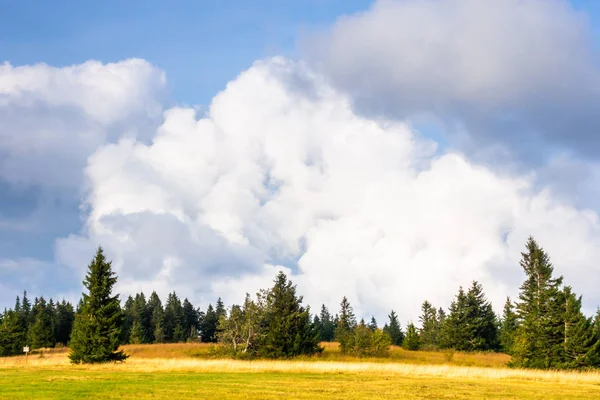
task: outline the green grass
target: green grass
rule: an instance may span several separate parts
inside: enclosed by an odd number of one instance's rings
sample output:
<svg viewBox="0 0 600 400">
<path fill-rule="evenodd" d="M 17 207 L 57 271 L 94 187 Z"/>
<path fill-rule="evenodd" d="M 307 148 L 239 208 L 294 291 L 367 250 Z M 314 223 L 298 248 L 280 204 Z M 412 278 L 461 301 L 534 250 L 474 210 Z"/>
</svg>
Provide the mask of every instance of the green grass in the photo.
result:
<svg viewBox="0 0 600 400">
<path fill-rule="evenodd" d="M 0 399 L 170 399 L 311 399 L 449 399 L 600 399 L 600 371 L 583 373 L 557 371 L 540 371 L 509 369 L 505 367 L 508 355 L 483 353 L 410 352 L 394 347 L 389 357 L 380 359 L 362 359 L 341 355 L 336 343 L 327 343 L 325 352 L 320 357 L 304 358 L 287 361 L 273 361 L 267 360 L 241 361 L 212 358 L 209 344 L 128 345 L 124 348 L 131 357 L 126 363 L 78 366 L 70 365 L 67 356 L 68 349 L 49 349 L 31 356 L 26 360 L 24 356 L 0 358 Z"/>
<path fill-rule="evenodd" d="M 173 399 L 279 399 L 283 398 L 304 399 L 383 399 L 387 398 L 422 399 L 598 399 L 600 395 L 599 384 L 581 383 L 536 382 L 513 380 L 458 379 L 423 377 L 406 377 L 347 373 L 329 374 L 283 373 L 153 372 L 93 371 L 74 368 L 70 369 L 24 369 L 0 370 L 0 399 Z"/>
</svg>

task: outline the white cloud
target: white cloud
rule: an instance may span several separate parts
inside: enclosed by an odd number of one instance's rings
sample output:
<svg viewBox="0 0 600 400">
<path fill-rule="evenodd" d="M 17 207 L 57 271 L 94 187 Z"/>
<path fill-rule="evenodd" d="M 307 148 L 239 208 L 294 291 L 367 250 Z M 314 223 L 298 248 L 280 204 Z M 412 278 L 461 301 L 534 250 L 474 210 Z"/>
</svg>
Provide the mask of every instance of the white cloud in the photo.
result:
<svg viewBox="0 0 600 400">
<path fill-rule="evenodd" d="M 326 31 L 308 37 L 304 42 L 305 52 L 314 64 L 338 86 L 351 93 L 362 109 L 403 117 L 421 113 L 433 113 L 444 119 L 448 130 L 458 132 L 457 126 L 467 128 L 469 155 L 481 152 L 484 159 L 488 154 L 481 144 L 499 143 L 508 144 L 512 155 L 531 163 L 535 150 L 540 150 L 539 139 L 595 157 L 598 153 L 597 133 L 600 123 L 593 106 L 600 100 L 600 71 L 598 67 L 598 53 L 593 44 L 593 36 L 585 15 L 574 10 L 567 0 L 514 0 L 492 1 L 468 0 L 378 0 L 369 10 L 341 18 Z"/>
<path fill-rule="evenodd" d="M 59 240 L 57 250 L 58 259 L 83 271 L 93 246 L 103 244 L 119 272 L 121 290 L 175 290 L 204 304 L 220 295 L 228 302 L 242 300 L 244 294 L 269 284 L 279 264 L 289 266 L 307 302 L 317 308 L 323 301 L 335 312 L 342 295 L 347 295 L 358 311 L 382 317 L 394 307 L 403 320 L 416 318 L 420 304 L 425 298 L 445 308 L 459 285 L 469 285 L 472 278 L 481 281 L 490 297 L 500 306 L 508 293 L 514 295 L 522 279 L 518 262 L 526 237 L 533 233 L 551 254 L 558 274 L 564 274 L 577 291 L 584 293 L 587 306 L 594 307 L 600 300 L 595 290 L 600 273 L 595 261 L 600 254 L 597 214 L 572 208 L 557 200 L 549 191 L 534 188 L 535 176 L 520 177 L 502 176 L 455 153 L 437 155 L 434 144 L 414 134 L 409 124 L 370 119 L 354 114 L 347 97 L 333 89 L 303 65 L 279 58 L 261 61 L 235 79 L 214 100 L 207 115 L 198 117 L 192 109 L 170 108 L 150 144 L 127 138 L 102 147 L 90 158 L 86 172 L 89 188 L 86 204 L 91 209 L 84 234 Z"/>
<path fill-rule="evenodd" d="M 147 130 L 147 121 L 161 115 L 159 96 L 166 82 L 164 73 L 143 60 L 132 59 L 106 65 L 95 61 L 69 67 L 57 68 L 42 64 L 13 67 L 7 63 L 0 65 L 0 156 L 0 178 L 12 184 L 39 185 L 47 187 L 78 188 L 81 183 L 81 172 L 87 158 L 97 147 L 122 135 L 139 136 L 135 129 Z"/>
</svg>

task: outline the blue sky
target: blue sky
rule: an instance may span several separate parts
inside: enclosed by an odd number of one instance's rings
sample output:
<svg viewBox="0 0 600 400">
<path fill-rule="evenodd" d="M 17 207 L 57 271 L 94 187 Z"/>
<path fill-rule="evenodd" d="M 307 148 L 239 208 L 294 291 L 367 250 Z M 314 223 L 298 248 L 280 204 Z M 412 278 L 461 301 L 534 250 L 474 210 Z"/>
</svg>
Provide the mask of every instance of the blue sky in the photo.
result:
<svg viewBox="0 0 600 400">
<path fill-rule="evenodd" d="M 57 67 L 79 64 L 91 59 L 107 62 L 115 62 L 128 58 L 142 58 L 167 72 L 169 96 L 164 102 L 168 104 L 189 105 L 207 105 L 215 94 L 223 89 L 227 83 L 256 60 L 280 54 L 294 57 L 296 40 L 302 32 L 328 26 L 340 15 L 367 8 L 370 1 L 342 0 L 310 0 L 299 2 L 261 1 L 180 1 L 173 3 L 152 0 L 85 2 L 59 0 L 54 2 L 6 2 L 0 15 L 0 53 L 3 59 L 15 66 L 28 64 L 45 63 Z M 48 226 L 40 226 L 33 237 L 29 230 L 3 232 L 0 227 L 0 249 L 5 257 L 31 257 L 52 258 L 54 237 L 79 229 L 80 219 L 77 214 L 78 199 L 63 199 L 59 201 L 51 200 L 60 212 L 60 222 L 47 220 Z M 0 183 L 0 216 L 12 219 L 23 219 L 46 200 L 35 187 L 15 187 Z"/>
<path fill-rule="evenodd" d="M 439 270 L 440 281 L 432 296 L 455 292 L 443 285 L 452 276 L 488 278 L 495 301 L 515 284 L 514 269 L 507 267 L 518 250 L 520 237 L 536 229 L 558 255 L 558 261 L 574 264 L 567 276 L 591 269 L 559 248 L 564 228 L 586 245 L 581 254 L 600 254 L 598 216 L 600 173 L 597 133 L 600 123 L 594 106 L 599 99 L 600 2 L 589 0 L 534 2 L 529 14 L 510 1 L 488 13 L 484 7 L 460 8 L 471 0 L 381 0 L 376 7 L 367 0 L 232 1 L 45 1 L 13 2 L 0 0 L 0 61 L 29 70 L 27 77 L 0 71 L 0 139 L 10 144 L 0 148 L 0 167 L 14 170 L 0 172 L 0 293 L 0 306 L 11 303 L 18 290 L 46 291 L 46 296 L 77 295 L 82 275 L 72 265 L 85 266 L 87 250 L 101 239 L 107 242 L 109 254 L 131 270 L 124 290 L 134 290 L 134 277 L 151 277 L 141 286 L 146 290 L 162 280 L 166 259 L 174 258 L 173 284 L 200 301 L 233 291 L 229 286 L 210 287 L 209 282 L 236 280 L 241 272 L 254 271 L 231 288 L 264 281 L 263 264 L 280 262 L 293 270 L 303 288 L 318 287 L 310 279 L 311 263 L 341 263 L 347 253 L 319 254 L 313 238 L 332 221 L 348 224 L 328 236 L 342 237 L 328 248 L 357 248 L 349 264 L 358 265 L 365 256 L 374 262 L 345 283 L 332 282 L 307 294 L 309 299 L 323 301 L 342 293 L 382 314 L 390 303 L 369 297 L 361 285 L 379 281 L 378 268 L 391 268 L 377 241 L 394 236 L 378 212 L 409 218 L 416 214 L 426 226 L 432 217 L 417 201 L 404 205 L 410 212 L 379 204 L 365 217 L 350 194 L 321 194 L 340 209 L 312 210 L 312 203 L 296 192 L 295 203 L 275 203 L 268 212 L 254 214 L 227 197 L 218 199 L 218 179 L 203 181 L 203 171 L 189 170 L 189 186 L 214 186 L 210 196 L 178 190 L 155 172 L 160 146 L 153 147 L 154 164 L 117 144 L 129 129 L 138 132 L 138 144 L 151 144 L 159 124 L 169 120 L 183 138 L 188 125 L 172 117 L 142 117 L 147 107 L 206 106 L 230 83 L 237 85 L 223 96 L 220 132 L 235 135 L 237 118 L 246 122 L 247 128 L 267 131 L 274 125 L 301 145 L 315 130 L 320 138 L 335 134 L 324 127 L 330 123 L 349 133 L 358 120 L 410 122 L 419 130 L 411 150 L 396 150 L 434 178 L 437 164 L 448 173 L 449 188 L 471 180 L 490 192 L 481 199 L 501 198 L 507 200 L 480 218 L 492 218 L 491 240 L 481 238 L 482 246 L 495 242 L 477 268 L 467 269 L 473 257 L 458 258 Z M 211 221 L 205 227 L 181 226 L 168 218 L 190 212 L 190 205 L 174 211 L 160 202 L 169 196 L 190 204 L 222 203 L 243 227 L 241 241 L 220 212 L 188 216 L 190 221 Z M 398 143 L 391 139 L 367 155 L 355 149 L 368 171 L 375 171 L 385 188 L 413 173 L 400 173 L 397 157 L 380 155 Z M 416 255 L 404 265 L 466 253 L 463 247 L 447 248 L 424 237 L 393 256 Z M 222 147 L 205 154 L 211 143 L 202 143 L 196 150 L 206 158 L 225 159 L 232 153 L 244 156 L 256 147 L 277 148 L 281 143 L 257 136 L 241 150 Z M 252 69 L 253 75 L 235 79 L 257 61 L 274 56 L 304 62 L 340 96 L 325 95 L 324 83 L 295 64 L 283 67 L 274 61 Z M 91 60 L 117 64 L 115 71 L 93 72 L 80 82 L 64 68 Z M 143 211 L 127 212 L 128 186 L 139 185 L 157 197 Z M 302 108 L 309 102 L 338 111 L 350 98 L 353 115 L 323 120 Z M 300 122 L 259 96 L 263 90 L 307 113 Z M 306 164 L 335 164 L 339 159 L 326 159 L 326 140 L 309 145 Z M 111 143 L 138 163 L 135 167 L 90 157 L 98 151 L 112 154 Z M 3 73 L 28 90 L 27 95 L 3 98 Z M 312 174 L 305 172 L 281 176 L 273 187 L 292 187 Z M 481 228 L 480 221 L 449 208 L 438 220 L 457 219 Z M 444 164 L 455 152 L 463 158 L 470 178 L 452 175 L 460 162 Z M 433 190 L 423 198 L 436 199 L 446 208 L 464 203 Z M 355 237 L 369 238 L 374 247 L 362 249 L 342 232 L 363 228 Z M 98 232 L 103 229 L 132 240 L 127 246 L 115 244 Z M 107 111 L 110 122 L 105 125 L 93 108 L 104 110 L 106 100 L 119 105 Z M 315 225 L 277 220 L 283 211 Z M 345 164 L 354 176 L 330 184 L 337 189 L 362 173 Z M 477 181 L 479 167 L 495 179 L 493 184 Z M 381 288 L 390 297 L 419 285 L 413 282 L 409 288 Z M 123 59 L 142 58 L 147 65 L 124 66 Z M 505 215 L 497 210 L 517 198 L 517 206 Z M 43 182 L 60 174 L 74 179 L 51 184 Z M 118 189 L 110 185 L 121 176 L 131 180 Z M 23 146 L 30 134 L 44 145 Z M 316 180 L 299 192 L 323 189 Z M 129 253 L 138 247 L 150 254 L 136 258 Z M 388 160 L 389 172 L 379 170 L 378 159 Z M 265 169 L 265 161 L 245 160 L 251 166 Z M 271 167 L 264 180 L 287 169 Z M 56 68 L 50 72 L 32 66 L 40 62 Z M 412 305 L 399 308 L 403 317 L 412 315 Z M 44 91 L 30 83 L 47 78 Z M 487 21 L 461 30 L 466 21 Z M 103 184 L 122 197 L 108 197 Z M 515 20 L 517 27 L 496 36 Z M 102 85 L 115 90 L 103 98 Z M 296 128 L 304 119 L 309 121 L 301 133 Z M 82 140 L 89 131 L 102 137 Z M 426 138 L 436 143 L 437 151 L 430 150 Z M 217 170 L 223 166 L 216 162 L 205 169 Z M 505 185 L 507 192 L 496 193 L 494 188 Z M 163 89 L 159 71 L 167 73 Z M 105 218 L 102 223 L 90 216 L 95 213 Z M 431 225 L 431 237 L 442 228 Z M 231 197 L 242 202 L 246 192 Z M 203 281 L 189 285 L 191 276 Z M 250 104 L 255 97 L 266 104 Z M 587 306 L 600 302 L 598 294 Z M 193 156 L 185 165 L 196 166 Z M 91 202 L 89 192 L 100 195 Z M 528 178 L 533 182 L 519 191 Z M 196 247 L 198 236 L 206 240 Z"/>
<path fill-rule="evenodd" d="M 258 59 L 279 54 L 294 55 L 298 34 L 330 25 L 338 16 L 366 9 L 371 1 L 362 0 L 242 1 L 192 1 L 188 0 L 172 2 L 152 0 L 85 2 L 58 0 L 59 1 L 6 2 L 0 17 L 0 53 L 4 59 L 16 65 L 43 62 L 58 66 L 77 64 L 93 58 L 107 63 L 131 57 L 143 58 L 167 71 L 173 102 L 192 104 L 205 104 L 231 79 Z"/>
</svg>

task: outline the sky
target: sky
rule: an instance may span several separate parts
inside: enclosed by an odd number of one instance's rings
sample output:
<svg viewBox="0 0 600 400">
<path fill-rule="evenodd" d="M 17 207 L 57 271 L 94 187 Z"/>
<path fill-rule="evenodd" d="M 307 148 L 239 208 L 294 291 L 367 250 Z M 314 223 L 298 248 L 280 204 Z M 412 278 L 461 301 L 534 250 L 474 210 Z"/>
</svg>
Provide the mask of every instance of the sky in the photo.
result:
<svg viewBox="0 0 600 400">
<path fill-rule="evenodd" d="M 119 276 L 118 290 L 123 297 L 141 290 L 165 295 L 172 290 L 203 308 L 220 296 L 229 304 L 268 286 L 280 268 L 287 272 L 313 309 L 324 303 L 334 312 L 345 294 L 361 317 L 383 320 L 392 308 L 405 321 L 416 320 L 423 300 L 446 308 L 459 287 L 478 279 L 499 313 L 507 295 L 515 298 L 524 276 L 518 262 L 527 237 L 532 234 L 550 255 L 556 272 L 583 297 L 585 311 L 592 314 L 600 303 L 597 284 L 600 280 L 600 144 L 597 106 L 600 100 L 600 7 L 596 1 L 536 0 L 387 0 L 219 1 L 133 1 L 5 3 L 0 18 L 0 306 L 11 306 L 19 292 L 77 301 L 87 265 L 99 244 L 104 248 Z"/>
</svg>

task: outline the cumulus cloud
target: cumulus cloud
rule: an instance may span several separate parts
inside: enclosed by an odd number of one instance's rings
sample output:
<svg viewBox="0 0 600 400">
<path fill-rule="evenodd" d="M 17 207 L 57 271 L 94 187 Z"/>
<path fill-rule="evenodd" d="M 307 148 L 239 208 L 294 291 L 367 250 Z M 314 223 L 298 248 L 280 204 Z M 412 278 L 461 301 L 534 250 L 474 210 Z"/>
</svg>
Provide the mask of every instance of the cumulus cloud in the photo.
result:
<svg viewBox="0 0 600 400">
<path fill-rule="evenodd" d="M 491 157 L 516 158 L 530 165 L 541 163 L 549 150 L 541 144 L 566 148 L 591 158 L 597 158 L 600 142 L 597 137 L 600 121 L 594 105 L 600 100 L 600 72 L 597 52 L 586 16 L 574 10 L 567 0 L 515 0 L 493 1 L 465 0 L 378 0 L 369 10 L 341 18 L 326 31 L 310 36 L 303 42 L 306 54 L 314 66 L 327 75 L 337 86 L 352 94 L 360 110 L 369 113 L 382 113 L 401 118 L 433 113 L 444 120 L 446 130 L 452 134 L 451 144 L 469 151 L 470 156 L 485 159 Z"/>
<path fill-rule="evenodd" d="M 143 60 L 131 59 L 116 63 L 108 64 L 92 61 L 69 67 L 57 68 L 42 64 L 15 67 L 7 63 L 0 65 L 0 154 L 0 179 L 12 184 L 67 188 L 78 188 L 81 183 L 81 173 L 87 158 L 97 147 L 126 133 L 135 137 L 137 128 L 147 129 L 143 121 L 160 115 L 162 109 L 159 100 L 166 81 L 164 73 Z"/>
<path fill-rule="evenodd" d="M 214 99 L 205 116 L 186 108 L 171 108 L 164 113 L 164 120 L 149 143 L 129 138 L 100 147 L 89 159 L 86 171 L 88 190 L 85 202 L 90 211 L 83 233 L 59 240 L 56 258 L 83 271 L 96 244 L 102 244 L 116 264 L 122 291 L 156 289 L 162 294 L 171 289 L 204 304 L 222 295 L 227 302 L 242 301 L 244 293 L 268 286 L 278 268 L 289 272 L 308 302 L 316 307 L 325 302 L 334 312 L 342 296 L 346 294 L 361 316 L 371 312 L 381 319 L 393 307 L 404 320 L 415 319 L 422 301 L 428 299 L 438 306 L 446 306 L 460 285 L 468 286 L 473 278 L 481 281 L 498 308 L 507 294 L 515 295 L 522 278 L 518 260 L 528 234 L 534 234 L 550 253 L 558 271 L 584 295 L 588 310 L 600 301 L 595 289 L 600 273 L 595 261 L 600 255 L 597 213 L 570 207 L 536 184 L 534 176 L 504 176 L 455 152 L 438 153 L 435 144 L 415 133 L 409 123 L 364 117 L 354 112 L 351 100 L 302 64 L 279 58 L 258 62 L 230 83 Z"/>
<path fill-rule="evenodd" d="M 0 64 L 0 250 L 3 259 L 0 263 L 0 277 L 5 286 L 0 290 L 12 299 L 15 293 L 27 288 L 39 294 L 49 295 L 46 290 L 63 290 L 66 281 L 79 293 L 80 279 L 72 280 L 72 271 L 62 265 L 36 260 L 37 256 L 52 254 L 54 239 L 79 228 L 80 197 L 87 158 L 100 146 L 124 136 L 136 137 L 144 141 L 144 133 L 152 133 L 150 128 L 161 115 L 161 98 L 166 82 L 164 73 L 144 60 L 131 59 L 115 63 L 104 64 L 96 61 L 65 67 L 52 67 L 45 64 L 14 66 L 8 63 Z"/>
</svg>

